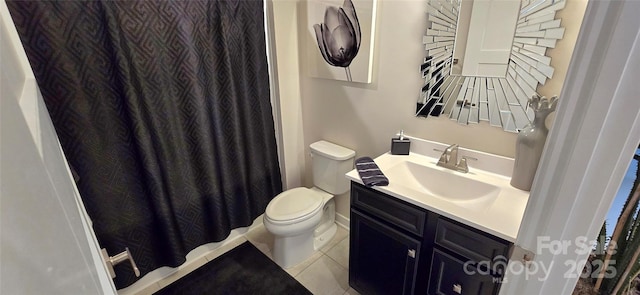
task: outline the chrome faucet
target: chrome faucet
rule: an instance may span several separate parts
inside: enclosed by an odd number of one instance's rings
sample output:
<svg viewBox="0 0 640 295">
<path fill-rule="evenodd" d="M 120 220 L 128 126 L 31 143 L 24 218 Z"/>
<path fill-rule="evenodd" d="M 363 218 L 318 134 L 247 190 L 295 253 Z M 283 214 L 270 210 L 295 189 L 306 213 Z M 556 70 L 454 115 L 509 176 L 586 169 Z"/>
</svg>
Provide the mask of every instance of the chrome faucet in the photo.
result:
<svg viewBox="0 0 640 295">
<path fill-rule="evenodd" d="M 437 161 L 437 166 L 443 167 L 449 169 L 465 173 L 470 172 L 467 164 L 467 157 L 462 157 L 458 162 L 458 152 L 459 144 L 452 144 L 444 150 L 438 162 Z M 440 150 L 435 149 L 439 152 Z"/>
</svg>

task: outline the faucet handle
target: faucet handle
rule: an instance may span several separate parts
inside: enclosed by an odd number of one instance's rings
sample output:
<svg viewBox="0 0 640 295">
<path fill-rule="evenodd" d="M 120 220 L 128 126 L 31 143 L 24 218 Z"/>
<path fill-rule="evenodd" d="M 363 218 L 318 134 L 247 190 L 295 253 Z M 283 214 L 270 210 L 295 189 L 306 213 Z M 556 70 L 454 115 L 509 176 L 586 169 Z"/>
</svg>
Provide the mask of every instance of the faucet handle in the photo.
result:
<svg viewBox="0 0 640 295">
<path fill-rule="evenodd" d="M 462 157 L 459 162 L 456 166 L 456 170 L 457 170 L 461 172 L 468 173 L 469 171 L 469 170 L 467 162 L 467 157 Z"/>
<path fill-rule="evenodd" d="M 432 150 L 443 153 L 440 156 L 438 163 L 438 165 L 443 165 L 448 163 L 450 159 L 449 158 L 451 151 L 448 147 L 444 150 L 442 150 L 434 148 L 434 149 Z"/>
<path fill-rule="evenodd" d="M 477 161 L 478 159 L 474 157 L 466 156 L 461 156 L 461 158 L 470 160 Z"/>
<path fill-rule="evenodd" d="M 459 162 L 456 166 L 457 170 L 462 172 L 467 173 L 469 172 L 469 168 L 467 162 L 467 160 L 472 160 L 477 161 L 478 159 L 473 157 L 467 156 L 461 156 L 461 158 Z"/>
</svg>

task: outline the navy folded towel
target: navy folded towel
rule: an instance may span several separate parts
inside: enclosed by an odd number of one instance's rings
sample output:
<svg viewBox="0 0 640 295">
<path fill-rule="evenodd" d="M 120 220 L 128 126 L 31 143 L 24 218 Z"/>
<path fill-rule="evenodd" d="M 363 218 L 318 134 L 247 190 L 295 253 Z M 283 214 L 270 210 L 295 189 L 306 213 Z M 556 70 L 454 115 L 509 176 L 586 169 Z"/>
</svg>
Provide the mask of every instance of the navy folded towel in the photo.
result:
<svg viewBox="0 0 640 295">
<path fill-rule="evenodd" d="M 389 180 L 387 178 L 382 172 L 372 158 L 368 157 L 363 157 L 356 159 L 355 164 L 360 177 L 363 182 L 366 186 L 385 186 L 389 184 Z"/>
</svg>

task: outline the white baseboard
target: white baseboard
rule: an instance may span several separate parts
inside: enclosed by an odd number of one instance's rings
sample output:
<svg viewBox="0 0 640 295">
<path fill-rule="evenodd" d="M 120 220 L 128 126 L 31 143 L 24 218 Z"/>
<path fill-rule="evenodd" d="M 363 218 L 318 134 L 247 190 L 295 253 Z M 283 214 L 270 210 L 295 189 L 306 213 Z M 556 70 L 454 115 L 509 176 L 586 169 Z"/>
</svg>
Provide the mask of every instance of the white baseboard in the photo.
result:
<svg viewBox="0 0 640 295">
<path fill-rule="evenodd" d="M 348 230 L 350 229 L 350 219 L 347 217 L 338 213 L 336 213 L 335 220 L 336 224 Z"/>
</svg>

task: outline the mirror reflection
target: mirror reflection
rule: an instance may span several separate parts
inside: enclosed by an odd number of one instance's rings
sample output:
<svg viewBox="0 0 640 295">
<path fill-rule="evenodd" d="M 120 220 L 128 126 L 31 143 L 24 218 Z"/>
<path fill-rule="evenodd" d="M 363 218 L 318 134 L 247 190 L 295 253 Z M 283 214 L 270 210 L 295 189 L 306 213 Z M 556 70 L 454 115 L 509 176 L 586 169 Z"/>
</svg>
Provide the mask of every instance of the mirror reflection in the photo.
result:
<svg viewBox="0 0 640 295">
<path fill-rule="evenodd" d="M 463 0 L 460 5 L 454 48 L 452 74 L 467 76 L 506 77 L 507 68 L 520 7 L 520 0 Z"/>
<path fill-rule="evenodd" d="M 533 111 L 527 108 L 527 101 L 536 91 L 537 87 L 553 77 L 554 69 L 551 65 L 551 58 L 545 55 L 548 48 L 554 48 L 556 43 L 565 34 L 560 19 L 556 19 L 556 12 L 565 7 L 565 0 L 428 0 L 428 26 L 423 41 L 427 53 L 420 70 L 425 81 L 417 105 L 417 116 L 446 116 L 462 124 L 486 122 L 493 126 L 502 127 L 505 131 L 516 132 L 528 124 L 533 117 Z"/>
</svg>

